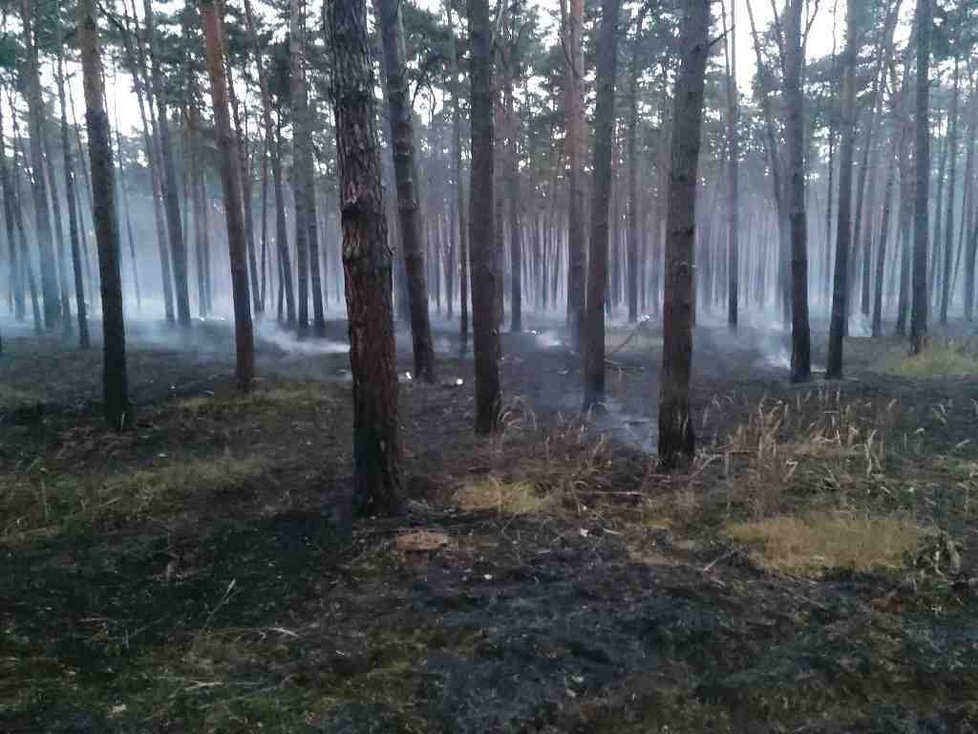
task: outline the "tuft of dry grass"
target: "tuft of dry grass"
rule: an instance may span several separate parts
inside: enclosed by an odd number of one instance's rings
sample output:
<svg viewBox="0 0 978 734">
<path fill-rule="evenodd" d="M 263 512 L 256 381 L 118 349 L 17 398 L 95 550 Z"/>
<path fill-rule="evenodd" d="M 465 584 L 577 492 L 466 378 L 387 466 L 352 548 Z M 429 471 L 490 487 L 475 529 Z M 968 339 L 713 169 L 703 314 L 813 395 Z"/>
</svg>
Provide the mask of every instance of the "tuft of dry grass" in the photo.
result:
<svg viewBox="0 0 978 734">
<path fill-rule="evenodd" d="M 112 477 L 101 486 L 99 492 L 113 503 L 121 502 L 129 512 L 136 513 L 170 503 L 197 491 L 212 493 L 226 492 L 261 474 L 268 468 L 265 462 L 257 457 L 238 458 L 226 455 L 202 459 L 177 460 L 160 466 Z"/>
<path fill-rule="evenodd" d="M 733 431 L 723 455 L 731 485 L 731 502 L 746 505 L 755 517 L 763 517 L 782 508 L 785 493 L 791 490 L 801 490 L 809 496 L 812 488 L 844 486 L 852 487 L 883 475 L 886 471 L 888 442 L 900 404 L 895 399 L 885 404 L 868 401 L 844 401 L 838 388 L 821 387 L 796 395 L 793 400 L 761 400 L 745 421 Z"/>
<path fill-rule="evenodd" d="M 255 416 L 260 409 L 273 409 L 277 410 L 294 409 L 330 402 L 330 397 L 321 384 L 313 383 L 298 383 L 293 384 L 262 386 L 255 389 L 252 393 L 245 395 L 219 396 L 205 395 L 186 398 L 177 402 L 177 410 L 194 415 L 221 414 L 232 412 L 246 412 Z"/>
<path fill-rule="evenodd" d="M 0 514 L 5 520 L 0 527 L 0 542 L 15 541 L 26 533 L 57 532 L 64 523 L 80 520 L 96 524 L 114 518 L 181 512 L 194 494 L 209 495 L 231 492 L 262 475 L 269 469 L 268 462 L 260 457 L 239 458 L 226 455 L 203 459 L 173 458 L 158 466 L 134 471 L 125 471 L 95 479 L 64 474 L 51 476 L 47 471 L 9 481 L 0 502 Z"/>
<path fill-rule="evenodd" d="M 753 557 L 757 563 L 768 570 L 816 577 L 831 569 L 843 569 L 857 572 L 892 571 L 903 567 L 916 556 L 921 540 L 929 533 L 918 526 L 898 517 L 860 517 L 839 513 L 813 513 L 801 517 L 779 516 L 752 522 L 729 524 L 725 531 L 732 540 L 754 547 Z"/>
<path fill-rule="evenodd" d="M 541 512 L 551 505 L 553 498 L 539 494 L 536 487 L 528 482 L 502 482 L 492 477 L 466 485 L 454 494 L 453 501 L 457 508 L 465 512 L 496 512 L 503 515 L 520 516 Z"/>
<path fill-rule="evenodd" d="M 0 384 L 0 410 L 7 410 L 32 405 L 42 401 L 42 397 L 40 393 L 25 390 L 8 385 Z"/>
<path fill-rule="evenodd" d="M 953 340 L 938 342 L 931 342 L 924 351 L 917 355 L 907 355 L 891 366 L 889 371 L 902 377 L 922 379 L 941 377 L 969 377 L 978 376 L 978 354 L 966 343 Z"/>
</svg>

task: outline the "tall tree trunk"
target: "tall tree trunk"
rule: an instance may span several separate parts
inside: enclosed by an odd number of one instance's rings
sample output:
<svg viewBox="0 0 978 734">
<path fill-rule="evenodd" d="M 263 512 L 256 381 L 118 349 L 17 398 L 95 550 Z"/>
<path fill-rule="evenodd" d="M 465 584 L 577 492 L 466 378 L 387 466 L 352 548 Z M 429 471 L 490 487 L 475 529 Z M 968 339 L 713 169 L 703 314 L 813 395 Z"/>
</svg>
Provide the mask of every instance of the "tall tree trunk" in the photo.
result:
<svg viewBox="0 0 978 734">
<path fill-rule="evenodd" d="M 151 135 L 150 124 L 152 113 L 147 114 L 146 105 L 152 103 L 144 97 L 151 97 L 149 86 L 145 81 L 145 53 L 139 36 L 138 25 L 134 18 L 130 19 L 128 5 L 123 2 L 124 16 L 127 32 L 122 37 L 133 79 L 151 182 L 159 256 L 165 316 L 167 322 L 175 321 L 172 272 L 163 204 L 158 136 Z M 130 35 L 136 39 L 137 47 L 134 52 L 129 39 Z M 135 0 L 133 0 L 133 16 L 135 16 Z M 83 173 L 86 169 L 82 165 Z"/>
<path fill-rule="evenodd" d="M 929 181 L 930 175 L 929 76 L 930 49 L 932 25 L 932 0 L 917 0 L 915 26 L 917 47 L 916 66 L 915 135 L 915 181 L 913 276 L 911 327 L 911 352 L 918 355 L 924 348 L 927 330 L 927 251 L 929 227 L 928 212 Z"/>
<path fill-rule="evenodd" d="M 638 153 L 638 77 L 640 70 L 640 59 L 639 50 L 645 11 L 643 6 L 636 19 L 635 32 L 629 68 L 629 85 L 627 131 L 626 129 L 629 167 L 628 173 L 627 272 L 628 281 L 627 285 L 628 317 L 629 323 L 636 323 L 638 318 L 640 281 L 638 187 L 639 158 Z"/>
<path fill-rule="evenodd" d="M 523 275 L 523 235 L 520 219 L 521 202 L 520 197 L 518 135 L 519 126 L 514 97 L 514 78 L 518 72 L 514 51 L 518 32 L 515 28 L 519 4 L 515 2 L 505 14 L 504 21 L 508 38 L 503 47 L 503 62 L 502 99 L 506 133 L 506 144 L 504 150 L 504 180 L 508 201 L 510 268 L 510 291 L 511 331 L 515 333 L 522 331 Z"/>
<path fill-rule="evenodd" d="M 168 230 L 173 268 L 177 318 L 181 325 L 190 325 L 190 316 L 187 259 L 178 196 L 178 184 L 173 158 L 171 135 L 167 113 L 167 100 L 156 35 L 155 20 L 150 0 L 144 0 L 144 9 L 152 83 L 152 95 L 157 107 L 156 119 L 161 155 L 161 179 L 162 195 Z"/>
<path fill-rule="evenodd" d="M 58 288 L 60 303 L 61 323 L 63 332 L 66 336 L 72 331 L 70 301 L 67 282 L 67 265 L 65 253 L 65 242 L 64 229 L 61 208 L 61 199 L 57 184 L 54 165 L 54 154 L 50 136 L 46 133 L 42 135 L 43 157 L 47 182 L 47 189 L 50 193 L 51 219 L 54 225 L 54 248 L 57 261 L 58 281 Z"/>
<path fill-rule="evenodd" d="M 268 86 L 267 73 L 257 38 L 251 0 L 244 0 L 245 15 L 251 51 L 256 65 L 262 109 L 264 133 L 266 144 L 266 155 L 270 155 L 273 181 L 273 193 L 276 210 L 276 242 L 278 270 L 281 275 L 280 282 L 280 293 L 283 297 L 287 323 L 293 325 L 296 319 L 295 301 L 288 244 L 281 162 L 281 146 L 271 112 L 271 96 Z"/>
<path fill-rule="evenodd" d="M 592 203 L 587 288 L 583 334 L 583 346 L 584 410 L 601 405 L 605 397 L 605 306 L 608 275 L 609 213 L 612 179 L 612 151 L 615 121 L 615 83 L 617 67 L 617 39 L 621 0 L 602 0 L 601 17 L 596 53 L 596 97 Z"/>
<path fill-rule="evenodd" d="M 141 312 L 142 306 L 138 267 L 128 197 L 128 192 L 125 175 L 125 167 L 122 157 L 122 137 L 119 131 L 117 105 L 114 109 L 114 119 L 116 151 L 118 162 L 119 181 L 118 182 L 123 215 L 126 227 L 126 238 L 132 267 L 133 283 L 137 306 L 137 312 Z"/>
<path fill-rule="evenodd" d="M 694 458 L 695 442 L 689 397 L 694 299 L 693 287 L 696 195 L 702 123 L 706 65 L 709 52 L 710 0 L 684 0 L 680 45 L 682 57 L 674 94 L 673 132 L 671 146 L 671 166 L 668 189 L 662 367 L 659 395 L 658 436 L 658 453 L 661 468 L 671 470 L 687 464 Z"/>
<path fill-rule="evenodd" d="M 906 336 L 908 314 L 910 306 L 910 288 L 912 264 L 911 249 L 914 196 L 914 176 L 910 156 L 906 151 L 902 151 L 899 159 L 900 193 L 899 234 L 900 241 L 899 288 L 895 333 L 900 336 Z M 902 123 L 905 129 L 904 139 L 909 149 L 913 137 L 912 122 L 909 112 L 909 93 L 907 99 L 907 113 Z"/>
<path fill-rule="evenodd" d="M 408 304 L 411 326 L 415 374 L 424 381 L 433 383 L 435 378 L 435 360 L 429 318 L 427 289 L 418 186 L 418 172 L 415 149 L 413 116 L 409 95 L 400 7 L 400 0 L 376 0 L 384 58 L 383 66 L 391 128 L 392 151 L 397 193 L 397 204 L 405 270 L 407 278 Z"/>
<path fill-rule="evenodd" d="M 0 181 L 3 191 L 4 218 L 10 249 L 10 259 L 11 279 L 14 285 L 15 317 L 19 320 L 23 319 L 25 310 L 23 281 L 27 281 L 32 302 L 35 332 L 41 333 L 43 326 L 30 257 L 26 256 L 26 246 L 22 248 L 20 243 L 26 239 L 23 232 L 22 211 L 17 198 L 14 184 L 11 179 L 8 167 L 4 140 L 3 107 L 0 103 Z M 24 253 L 23 258 L 18 253 Z"/>
<path fill-rule="evenodd" d="M 888 237 L 891 226 L 891 211 L 894 185 L 897 169 L 896 150 L 903 145 L 898 145 L 894 136 L 892 148 L 886 159 L 889 164 L 886 168 L 887 176 L 883 194 L 883 208 L 881 218 L 879 243 L 877 247 L 876 260 L 875 286 L 872 321 L 872 337 L 878 337 L 882 335 L 882 314 L 883 284 Z M 906 143 L 902 138 L 900 143 Z"/>
<path fill-rule="evenodd" d="M 563 10 L 564 26 L 566 146 L 569 169 L 569 211 L 567 235 L 567 314 L 573 342 L 580 343 L 585 303 L 586 253 L 585 233 L 586 229 L 585 174 L 586 138 L 584 96 L 584 63 L 583 42 L 584 0 L 562 0 L 561 7 L 569 6 L 569 11 Z"/>
<path fill-rule="evenodd" d="M 28 103 L 28 111 L 32 184 L 36 225 L 35 233 L 40 257 L 41 287 L 45 328 L 51 329 L 60 323 L 62 314 L 54 247 L 52 239 L 52 226 L 48 204 L 48 195 L 44 173 L 45 167 L 42 140 L 44 115 L 34 18 L 35 7 L 31 0 L 21 0 L 20 7 L 27 58 L 25 70 L 26 77 L 23 81 Z"/>
<path fill-rule="evenodd" d="M 802 75 L 804 63 L 802 37 L 803 0 L 789 0 L 785 21 L 786 50 L 785 95 L 788 112 L 786 133 L 789 158 L 789 177 L 788 208 L 791 242 L 792 316 L 792 341 L 791 382 L 805 382 L 811 380 L 811 355 L 808 294 L 807 224 L 805 194 L 804 117 L 802 87 Z"/>
<path fill-rule="evenodd" d="M 94 207 L 93 211 L 98 249 L 102 308 L 104 369 L 103 384 L 105 416 L 110 425 L 119 430 L 131 423 L 126 363 L 125 332 L 117 216 L 115 203 L 114 174 L 108 117 L 105 109 L 101 59 L 96 18 L 95 0 L 78 0 L 78 41 L 81 52 Z"/>
<path fill-rule="evenodd" d="M 949 167 L 947 184 L 948 188 L 947 195 L 944 252 L 943 277 L 941 283 L 939 320 L 942 325 L 947 323 L 948 311 L 951 298 L 952 276 L 951 270 L 954 245 L 954 212 L 956 176 L 958 121 L 958 105 L 960 92 L 959 77 L 959 60 L 956 56 L 954 63 L 953 86 L 947 146 L 948 150 Z M 935 215 L 939 218 L 942 212 L 938 211 Z"/>
<path fill-rule="evenodd" d="M 365 515 L 397 509 L 402 485 L 400 444 L 398 426 L 396 358 L 393 328 L 391 261 L 381 182 L 381 170 L 372 91 L 374 87 L 364 0 L 335 0 L 331 5 L 337 147 L 343 236 L 343 250 L 354 396 L 354 447 L 356 470 L 356 505 Z"/>
<path fill-rule="evenodd" d="M 66 184 L 66 202 L 69 218 L 69 232 L 79 337 L 79 344 L 82 349 L 88 349 L 90 345 L 84 290 L 82 265 L 79 235 L 79 222 L 74 204 L 75 198 L 75 182 L 74 165 L 69 138 L 69 132 L 65 91 L 64 64 L 63 48 L 59 44 L 57 64 L 57 80 L 60 117 L 60 133 L 63 156 L 64 175 Z"/>
<path fill-rule="evenodd" d="M 216 0 L 202 0 L 200 10 L 205 40 L 208 72 L 210 80 L 218 149 L 220 156 L 220 170 L 227 226 L 236 338 L 236 379 L 239 390 L 250 391 L 254 378 L 254 344 L 249 291 L 247 254 L 244 228 L 240 172 L 240 160 L 231 126 L 223 45 L 223 23 L 215 6 Z"/>
<path fill-rule="evenodd" d="M 452 109 L 452 144 L 454 195 L 453 212 L 454 216 L 453 237 L 457 232 L 458 242 L 460 317 L 460 347 L 463 352 L 467 349 L 469 325 L 469 270 L 467 214 L 465 206 L 464 184 L 462 174 L 462 129 L 458 81 L 459 71 L 456 45 L 455 27 L 452 23 L 451 0 L 445 0 L 446 17 L 451 31 L 449 35 L 449 65 L 450 81 L 449 85 Z"/>
<path fill-rule="evenodd" d="M 843 375 L 843 341 L 846 331 L 848 312 L 851 238 L 852 234 L 852 184 L 855 138 L 855 69 L 857 60 L 858 46 L 855 0 L 848 0 L 846 42 L 843 64 L 843 93 L 841 119 L 839 127 L 840 141 L 839 184 L 836 241 L 828 356 L 826 377 L 830 379 L 841 379 Z"/>
<path fill-rule="evenodd" d="M 250 279 L 249 294 L 253 303 L 254 313 L 259 314 L 264 310 L 259 287 L 259 276 L 255 242 L 251 170 L 249 164 L 247 129 L 247 107 L 243 111 L 245 119 L 243 123 L 236 94 L 230 58 L 225 57 L 225 70 L 227 81 L 228 98 L 235 137 L 243 213 L 243 223 L 247 254 L 248 271 Z"/>
<path fill-rule="evenodd" d="M 487 0 L 468 0 L 467 11 L 470 40 L 471 126 L 470 243 L 470 270 L 472 279 L 473 335 L 475 357 L 476 433 L 487 434 L 496 430 L 501 408 L 499 365 L 501 350 L 496 300 L 499 278 L 496 253 L 499 243 L 496 237 L 494 178 L 493 70 L 492 31 Z"/>
<path fill-rule="evenodd" d="M 311 139 L 307 132 L 306 120 L 307 102 L 304 62 L 304 31 L 303 0 L 290 0 L 290 23 L 289 34 L 291 96 L 293 127 L 293 193 L 295 237 L 298 283 L 298 329 L 300 337 L 307 333 L 309 322 L 308 310 L 310 270 L 310 221 L 313 217 L 308 207 L 307 187 L 309 183 L 306 174 L 307 163 L 311 164 Z"/>
<path fill-rule="evenodd" d="M 727 317 L 728 325 L 735 328 L 738 324 L 739 316 L 739 206 L 739 96 L 736 77 L 736 48 L 735 44 L 736 0 L 730 0 L 730 26 L 733 30 L 728 33 L 728 44 L 725 48 L 727 64 L 727 106 L 728 200 L 727 222 L 728 226 L 727 299 Z M 727 32 L 726 21 L 723 30 Z"/>
</svg>

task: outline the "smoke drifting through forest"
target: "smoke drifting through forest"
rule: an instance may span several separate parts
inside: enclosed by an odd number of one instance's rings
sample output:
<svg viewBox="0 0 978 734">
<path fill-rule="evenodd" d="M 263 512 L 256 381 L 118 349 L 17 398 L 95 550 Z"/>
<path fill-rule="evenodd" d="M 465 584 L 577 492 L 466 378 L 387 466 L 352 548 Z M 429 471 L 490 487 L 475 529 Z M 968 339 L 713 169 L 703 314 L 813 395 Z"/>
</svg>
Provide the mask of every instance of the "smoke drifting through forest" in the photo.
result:
<svg viewBox="0 0 978 734">
<path fill-rule="evenodd" d="M 479 431 L 491 431 L 498 415 L 498 333 L 567 323 L 566 341 L 585 356 L 584 407 L 603 403 L 606 323 L 665 317 L 664 391 L 676 390 L 682 424 L 692 324 L 758 325 L 775 333 L 791 333 L 788 367 L 795 382 L 810 380 L 812 342 L 830 332 L 828 374 L 841 377 L 843 334 L 913 333 L 915 349 L 926 332 L 927 319 L 973 318 L 978 208 L 974 205 L 977 101 L 972 57 L 977 21 L 971 3 L 838 2 L 832 8 L 792 0 L 763 14 L 749 1 L 463 6 L 380 2 L 370 9 L 298 1 L 155 4 L 113 0 L 86 14 L 88 6 L 25 0 L 3 7 L 2 162 L 6 301 L 15 321 L 63 333 L 86 345 L 87 319 L 102 319 L 106 352 L 123 349 L 119 301 L 106 277 L 118 272 L 129 327 L 141 323 L 226 319 L 236 324 L 239 381 L 251 384 L 252 320 L 261 338 L 281 348 L 332 351 L 338 344 L 315 345 L 326 333 L 326 321 L 348 318 L 356 395 L 374 395 L 366 353 L 382 354 L 391 328 L 383 313 L 390 308 L 412 339 L 415 376 L 435 381 L 436 351 L 446 351 L 445 333 L 459 334 L 458 349 L 473 337 Z M 831 52 L 805 58 L 815 24 L 831 28 Z M 119 124 L 120 95 L 104 100 L 104 78 L 121 94 L 133 130 Z M 84 102 L 74 99 L 80 58 L 87 59 Z M 737 69 L 754 68 L 751 89 L 742 86 Z M 769 359 L 784 362 L 779 336 Z"/>
</svg>

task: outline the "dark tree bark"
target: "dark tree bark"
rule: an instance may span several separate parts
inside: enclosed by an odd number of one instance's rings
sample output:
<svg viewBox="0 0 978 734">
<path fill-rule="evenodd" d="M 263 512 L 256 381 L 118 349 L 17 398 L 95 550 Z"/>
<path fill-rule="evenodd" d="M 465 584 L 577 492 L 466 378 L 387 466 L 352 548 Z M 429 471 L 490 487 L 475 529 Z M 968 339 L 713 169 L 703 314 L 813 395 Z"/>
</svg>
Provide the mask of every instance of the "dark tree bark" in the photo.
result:
<svg viewBox="0 0 978 734">
<path fill-rule="evenodd" d="M 617 29 L 621 5 L 620 0 L 602 0 L 601 23 L 597 42 L 596 77 L 597 94 L 596 101 L 591 223 L 587 287 L 583 335 L 583 362 L 584 394 L 583 409 L 588 410 L 603 403 L 605 396 L 605 307 L 608 270 L 609 221 L 612 175 L 612 151 L 615 121 L 615 83 L 617 68 Z"/>
<path fill-rule="evenodd" d="M 227 227 L 235 324 L 236 350 L 236 377 L 238 388 L 243 391 L 251 390 L 254 377 L 254 344 L 248 276 L 247 254 L 243 216 L 239 158 L 235 137 L 231 128 L 223 45 L 223 23 L 215 6 L 216 0 L 201 0 L 200 9 L 205 41 L 208 72 L 210 79 L 218 148 L 220 155 L 220 170 Z"/>
<path fill-rule="evenodd" d="M 239 101 L 236 95 L 231 59 L 225 56 L 225 70 L 227 82 L 228 98 L 237 151 L 243 215 L 244 236 L 246 244 L 249 280 L 249 294 L 252 301 L 255 315 L 263 312 L 263 305 L 259 284 L 259 270 L 255 242 L 251 169 L 249 163 L 247 128 L 247 109 L 246 105 L 239 113 Z"/>
<path fill-rule="evenodd" d="M 639 158 L 638 153 L 638 78 L 640 71 L 639 49 L 645 12 L 645 5 L 636 17 L 633 44 L 629 68 L 628 115 L 627 121 L 628 175 L 627 267 L 627 294 L 629 323 L 636 323 L 638 318 L 640 281 L 638 187 Z"/>
<path fill-rule="evenodd" d="M 900 155 L 899 165 L 900 185 L 900 213 L 899 218 L 900 260 L 899 289 L 895 333 L 900 336 L 907 336 L 907 323 L 910 307 L 910 289 L 912 265 L 911 247 L 914 198 L 914 177 L 912 161 L 908 152 L 904 150 Z M 904 138 L 910 148 L 913 137 L 912 122 L 910 118 L 908 105 L 908 113 L 903 123 L 907 129 Z"/>
<path fill-rule="evenodd" d="M 488 0 L 468 0 L 467 12 L 470 44 L 471 123 L 470 246 L 470 268 L 472 279 L 473 332 L 476 387 L 476 433 L 487 434 L 496 430 L 501 408 L 499 362 L 501 351 L 496 296 L 499 281 L 496 253 L 499 246 L 495 232 L 494 156 L 492 28 L 489 15 Z"/>
<path fill-rule="evenodd" d="M 314 215 L 309 211 L 308 182 L 305 169 L 311 162 L 311 140 L 306 127 L 307 97 L 305 81 L 303 0 L 290 0 L 289 23 L 289 36 L 291 96 L 293 127 L 293 192 L 295 240 L 298 282 L 298 329 L 300 337 L 307 333 L 309 325 L 310 251 L 310 225 Z"/>
<path fill-rule="evenodd" d="M 883 283 L 886 253 L 890 225 L 892 201 L 892 196 L 896 174 L 896 163 L 895 158 L 892 154 L 888 156 L 887 176 L 883 194 L 883 209 L 881 217 L 880 235 L 877 250 L 875 279 L 876 278 L 874 297 L 872 321 L 872 337 L 878 337 L 882 335 L 882 313 Z"/>
<path fill-rule="evenodd" d="M 400 6 L 400 0 L 375 0 L 385 61 L 383 65 L 391 130 L 392 149 L 401 239 L 406 276 L 413 348 L 415 374 L 424 381 L 433 383 L 435 378 L 435 360 L 429 319 L 428 302 L 418 185 L 418 175 L 414 137 L 414 123 L 409 94 Z"/>
<path fill-rule="evenodd" d="M 847 12 L 848 19 L 843 64 L 843 93 L 841 119 L 839 125 L 840 141 L 839 184 L 836 243 L 828 356 L 826 377 L 830 379 L 841 379 L 843 375 L 843 339 L 846 332 L 849 291 L 849 262 L 852 232 L 852 204 L 853 168 L 855 141 L 855 71 L 858 47 L 855 3 L 859 0 L 849 0 Z"/>
<path fill-rule="evenodd" d="M 696 193 L 701 136 L 706 65 L 709 52 L 710 0 L 684 0 L 680 45 L 682 57 L 675 88 L 670 172 L 668 191 L 664 306 L 663 311 L 663 359 L 660 383 L 658 429 L 658 453 L 661 468 L 671 470 L 687 464 L 694 458 L 695 439 L 690 412 L 689 389 L 692 356 L 693 292 Z"/>
<path fill-rule="evenodd" d="M 57 81 L 60 116 L 60 138 L 63 154 L 63 163 L 66 186 L 66 202 L 69 218 L 69 232 L 76 306 L 76 312 L 79 334 L 79 344 L 82 349 L 89 349 L 90 343 L 84 289 L 82 263 L 79 236 L 79 223 L 76 210 L 73 204 L 75 200 L 75 182 L 74 163 L 70 145 L 65 88 L 63 51 L 59 46 L 57 65 Z"/>
<path fill-rule="evenodd" d="M 36 36 L 34 26 L 34 4 L 29 0 L 21 0 L 20 8 L 27 59 L 24 83 L 28 105 L 32 189 L 36 223 L 35 235 L 40 257 L 41 287 L 45 328 L 51 329 L 60 323 L 62 314 L 52 230 L 44 172 L 45 168 L 42 141 L 44 116 Z"/>
<path fill-rule="evenodd" d="M 736 78 L 736 49 L 735 42 L 736 14 L 736 2 L 731 1 L 730 19 L 729 46 L 725 47 L 727 54 L 727 105 L 728 185 L 728 235 L 727 290 L 727 315 L 728 325 L 735 328 L 738 324 L 739 314 L 739 226 L 740 205 L 739 200 L 739 97 Z M 724 31 L 728 31 L 724 22 Z"/>
<path fill-rule="evenodd" d="M 110 425 L 119 430 L 131 423 L 126 364 L 125 333 L 118 227 L 115 199 L 113 157 L 107 113 L 105 109 L 101 59 L 96 18 L 95 0 L 78 0 L 78 39 L 81 55 L 86 105 L 86 114 L 93 193 L 93 211 L 98 249 L 102 309 L 104 370 L 103 383 L 105 416 Z"/>
<path fill-rule="evenodd" d="M 445 0 L 446 15 L 452 31 L 449 35 L 450 62 L 450 90 L 452 109 L 453 178 L 454 182 L 453 233 L 457 232 L 459 245 L 458 250 L 459 256 L 460 330 L 461 352 L 467 351 L 469 326 L 469 274 L 468 231 L 462 170 L 462 128 L 460 106 L 460 97 L 458 77 L 459 73 L 454 27 L 452 23 L 451 0 Z"/>
<path fill-rule="evenodd" d="M 569 168 L 569 209 L 567 237 L 567 298 L 568 320 L 573 342 L 579 345 L 583 323 L 585 303 L 586 253 L 585 233 L 587 224 L 585 194 L 586 181 L 584 168 L 586 151 L 586 141 L 584 95 L 584 65 L 583 42 L 584 0 L 569 0 L 569 13 L 565 9 L 565 1 L 561 2 L 564 31 L 565 82 L 566 145 Z"/>
<path fill-rule="evenodd" d="M 395 510 L 399 504 L 402 482 L 397 400 L 398 392 L 393 324 L 391 267 L 392 255 L 388 245 L 373 97 L 374 87 L 364 0 L 334 0 L 330 10 L 333 51 L 336 126 L 344 263 L 354 401 L 354 449 L 356 469 L 355 501 L 359 511 L 370 514 Z"/>
<path fill-rule="evenodd" d="M 911 330 L 911 352 L 917 355 L 923 350 L 927 332 L 927 252 L 929 224 L 928 213 L 929 180 L 930 176 L 929 81 L 930 46 L 933 21 L 931 0 L 917 0 L 915 27 L 917 46 L 916 67 L 915 134 L 915 187 Z"/>
<path fill-rule="evenodd" d="M 808 294 L 807 222 L 805 205 L 804 118 L 802 87 L 802 75 L 804 63 L 802 41 L 802 26 L 803 0 L 789 0 L 785 21 L 786 51 L 785 80 L 785 97 L 788 113 L 786 133 L 789 161 L 788 211 L 791 243 L 792 323 L 791 382 L 805 382 L 811 380 L 811 355 Z"/>
</svg>

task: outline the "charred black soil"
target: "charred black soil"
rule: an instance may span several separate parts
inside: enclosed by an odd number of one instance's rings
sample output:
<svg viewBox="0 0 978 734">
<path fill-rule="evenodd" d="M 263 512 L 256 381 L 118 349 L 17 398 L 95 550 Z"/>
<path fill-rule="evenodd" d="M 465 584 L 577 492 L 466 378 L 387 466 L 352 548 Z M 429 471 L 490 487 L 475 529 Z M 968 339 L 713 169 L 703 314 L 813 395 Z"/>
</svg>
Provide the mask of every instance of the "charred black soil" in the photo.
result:
<svg viewBox="0 0 978 734">
<path fill-rule="evenodd" d="M 609 337 L 608 411 L 581 420 L 578 360 L 560 341 L 560 330 L 505 336 L 506 428 L 490 441 L 472 436 L 471 365 L 446 333 L 435 386 L 404 379 L 401 394 L 409 501 L 401 517 L 350 517 L 351 411 L 346 354 L 317 341 L 288 346 L 269 336 L 261 341 L 259 388 L 248 398 L 233 392 L 228 331 L 219 325 L 199 325 L 177 346 L 147 330 L 130 335 L 135 424 L 120 434 L 105 429 L 98 412 L 99 358 L 38 337 L 7 338 L 0 366 L 0 727 L 5 731 L 325 731 L 329 732 L 638 731 L 974 731 L 978 717 L 978 544 L 976 538 L 978 374 L 969 340 L 939 343 L 928 364 L 908 363 L 898 341 L 853 339 L 847 343 L 849 380 L 788 386 L 783 335 L 701 328 L 696 337 L 694 406 L 702 450 L 688 474 L 660 476 L 652 455 L 660 340 L 652 327 L 615 330 Z M 343 342 L 343 324 L 330 324 L 331 343 Z"/>
</svg>

